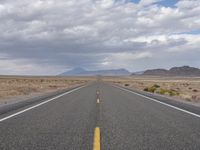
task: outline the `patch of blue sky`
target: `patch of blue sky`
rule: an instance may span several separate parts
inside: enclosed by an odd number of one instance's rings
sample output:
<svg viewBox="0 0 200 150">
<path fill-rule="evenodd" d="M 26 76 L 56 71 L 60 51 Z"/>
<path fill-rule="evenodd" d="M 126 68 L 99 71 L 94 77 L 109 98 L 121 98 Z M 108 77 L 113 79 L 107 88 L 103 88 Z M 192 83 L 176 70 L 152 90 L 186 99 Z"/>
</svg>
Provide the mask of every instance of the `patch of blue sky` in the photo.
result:
<svg viewBox="0 0 200 150">
<path fill-rule="evenodd" d="M 176 7 L 175 4 L 180 0 L 162 0 L 156 3 L 160 5 L 161 5 L 165 7 Z"/>
<path fill-rule="evenodd" d="M 160 5 L 161 5 L 165 7 L 176 7 L 175 4 L 180 0 L 159 0 L 161 1 L 154 3 Z M 131 2 L 136 3 L 136 4 L 140 2 L 140 0 L 129 0 L 129 2 Z"/>
<path fill-rule="evenodd" d="M 195 30 L 186 32 L 178 33 L 181 34 L 187 34 L 196 35 L 200 35 L 200 29 L 197 29 L 199 30 Z"/>
<path fill-rule="evenodd" d="M 132 2 L 137 4 L 141 1 L 139 0 L 127 0 L 128 2 Z"/>
</svg>

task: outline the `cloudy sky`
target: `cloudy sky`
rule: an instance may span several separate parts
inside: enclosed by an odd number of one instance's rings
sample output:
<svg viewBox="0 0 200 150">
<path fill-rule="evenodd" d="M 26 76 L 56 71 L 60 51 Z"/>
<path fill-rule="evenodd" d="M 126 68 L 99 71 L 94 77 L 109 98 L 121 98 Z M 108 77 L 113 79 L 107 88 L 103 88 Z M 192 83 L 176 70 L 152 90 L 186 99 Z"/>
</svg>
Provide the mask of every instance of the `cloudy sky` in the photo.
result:
<svg viewBox="0 0 200 150">
<path fill-rule="evenodd" d="M 140 71 L 145 69 L 158 68 L 169 68 L 173 66 L 177 66 L 188 65 L 200 68 L 200 0 L 103 0 L 0 0 L 0 74 L 28 74 L 39 75 L 56 74 L 75 67 L 81 67 L 92 70 L 99 69 L 126 68 L 131 71 Z"/>
</svg>

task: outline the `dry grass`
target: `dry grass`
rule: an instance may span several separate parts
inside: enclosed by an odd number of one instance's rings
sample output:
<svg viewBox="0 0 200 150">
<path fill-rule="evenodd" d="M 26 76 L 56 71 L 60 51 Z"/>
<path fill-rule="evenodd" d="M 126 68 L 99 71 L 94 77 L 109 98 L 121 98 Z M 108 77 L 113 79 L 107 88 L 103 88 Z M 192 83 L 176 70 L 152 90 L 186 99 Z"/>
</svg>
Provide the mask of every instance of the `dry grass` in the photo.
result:
<svg viewBox="0 0 200 150">
<path fill-rule="evenodd" d="M 64 89 L 70 88 L 84 84 L 85 84 L 89 81 L 94 79 L 87 77 L 29 77 L 11 76 L 0 76 L 0 101 L 5 101 L 6 98 L 8 100 L 16 97 L 29 95 L 35 93 L 40 93 L 51 92 Z"/>
<path fill-rule="evenodd" d="M 171 97 L 173 97 L 177 99 L 182 100 L 198 103 L 200 103 L 200 78 L 196 77 L 188 77 L 190 78 L 184 77 L 163 77 L 143 76 L 133 76 L 131 77 L 107 77 L 103 80 L 110 82 L 126 87 L 131 89 L 131 88 L 140 90 L 159 94 L 164 95 Z"/>
</svg>

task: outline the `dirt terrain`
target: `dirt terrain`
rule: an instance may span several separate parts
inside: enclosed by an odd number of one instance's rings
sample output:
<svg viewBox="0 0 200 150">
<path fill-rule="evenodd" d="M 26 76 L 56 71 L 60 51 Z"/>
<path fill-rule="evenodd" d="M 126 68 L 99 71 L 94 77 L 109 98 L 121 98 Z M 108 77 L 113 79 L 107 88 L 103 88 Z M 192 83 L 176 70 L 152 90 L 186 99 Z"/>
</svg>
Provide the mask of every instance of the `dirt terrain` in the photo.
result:
<svg viewBox="0 0 200 150">
<path fill-rule="evenodd" d="M 32 77 L 12 76 L 0 76 L 0 104 L 9 102 L 19 98 L 22 99 L 27 97 L 36 96 L 36 95 L 45 93 L 52 92 L 64 89 L 72 88 L 81 85 L 85 84 L 91 80 L 92 80 L 92 78 L 86 77 Z"/>
<path fill-rule="evenodd" d="M 188 102 L 199 103 L 200 105 L 200 77 L 164 77 L 146 76 L 133 76 L 129 77 L 107 77 L 103 80 L 108 81 L 131 89 L 135 89 L 144 91 L 158 94 L 163 95 L 169 97 L 173 97 L 174 99 L 187 101 Z"/>
<path fill-rule="evenodd" d="M 166 77 L 144 76 L 130 76 L 128 77 L 103 77 L 103 81 L 109 82 L 132 89 L 135 89 L 148 92 L 162 95 L 176 99 L 188 102 L 196 103 L 200 104 L 200 77 Z M 15 101 L 18 99 L 25 99 L 31 97 L 37 96 L 41 94 L 52 92 L 60 90 L 74 87 L 85 84 L 96 79 L 95 77 L 33 77 L 11 76 L 0 76 L 0 104 L 5 104 L 11 101 Z"/>
</svg>

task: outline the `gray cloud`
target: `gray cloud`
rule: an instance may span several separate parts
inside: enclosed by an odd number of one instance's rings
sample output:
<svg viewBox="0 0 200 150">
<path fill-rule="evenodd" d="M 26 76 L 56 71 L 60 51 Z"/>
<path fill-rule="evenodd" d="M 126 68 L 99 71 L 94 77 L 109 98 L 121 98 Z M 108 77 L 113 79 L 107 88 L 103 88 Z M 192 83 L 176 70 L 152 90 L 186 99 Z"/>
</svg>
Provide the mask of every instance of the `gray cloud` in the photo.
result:
<svg viewBox="0 0 200 150">
<path fill-rule="evenodd" d="M 55 74 L 64 70 L 77 66 L 81 66 L 90 69 L 116 68 L 125 67 L 133 71 L 143 70 L 147 68 L 162 67 L 170 67 L 176 65 L 193 65 L 198 67 L 200 63 L 196 55 L 200 53 L 198 49 L 200 45 L 200 35 L 184 34 L 179 34 L 195 30 L 199 30 L 200 24 L 200 2 L 193 0 L 188 1 L 184 0 L 178 2 L 175 7 L 166 7 L 156 4 L 156 0 L 142 1 L 137 4 L 123 0 L 113 1 L 115 0 L 66 0 L 2 0 L 0 4 L 0 54 L 1 74 Z M 169 59 L 173 59 L 173 63 L 169 63 Z"/>
</svg>

